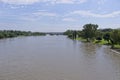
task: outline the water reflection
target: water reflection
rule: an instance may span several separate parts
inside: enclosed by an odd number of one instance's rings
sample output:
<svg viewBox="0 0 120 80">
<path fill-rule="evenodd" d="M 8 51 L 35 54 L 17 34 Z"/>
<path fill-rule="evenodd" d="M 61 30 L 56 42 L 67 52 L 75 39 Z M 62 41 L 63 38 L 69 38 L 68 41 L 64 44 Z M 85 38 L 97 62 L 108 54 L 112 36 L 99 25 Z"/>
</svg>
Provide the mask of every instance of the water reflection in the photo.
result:
<svg viewBox="0 0 120 80">
<path fill-rule="evenodd" d="M 82 43 L 84 44 L 80 45 L 80 48 L 82 48 L 82 51 L 86 54 L 95 54 L 96 52 L 96 47 L 97 49 L 96 45 L 95 45 L 91 43 Z"/>
<path fill-rule="evenodd" d="M 113 53 L 108 47 L 104 46 L 96 45 L 89 43 L 81 43 L 81 42 L 69 39 L 65 36 L 48 36 L 44 37 L 27 37 L 15 38 L 12 40 L 6 39 L 5 42 L 0 42 L 0 80 L 120 80 L 120 56 L 116 54 Z"/>
</svg>

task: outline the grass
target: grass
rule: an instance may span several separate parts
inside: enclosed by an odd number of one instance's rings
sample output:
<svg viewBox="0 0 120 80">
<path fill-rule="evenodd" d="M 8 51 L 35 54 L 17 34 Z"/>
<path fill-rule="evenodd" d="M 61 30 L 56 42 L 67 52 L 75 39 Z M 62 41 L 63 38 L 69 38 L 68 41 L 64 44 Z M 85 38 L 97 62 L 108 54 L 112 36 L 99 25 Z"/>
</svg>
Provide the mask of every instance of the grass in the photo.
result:
<svg viewBox="0 0 120 80">
<path fill-rule="evenodd" d="M 109 44 L 108 41 L 107 41 L 103 39 L 102 40 L 98 41 L 100 40 L 95 40 L 92 42 L 96 44 L 97 43 L 98 44 L 105 45 Z"/>
<path fill-rule="evenodd" d="M 85 41 L 87 40 L 80 37 L 75 39 L 81 41 L 83 42 L 87 42 Z"/>
<path fill-rule="evenodd" d="M 120 49 L 120 45 L 118 44 L 113 46 L 115 47 L 113 48 Z"/>
<path fill-rule="evenodd" d="M 94 40 L 93 43 L 98 44 L 104 45 L 109 43 L 105 40 L 103 38 L 101 41 L 97 40 Z M 81 38 L 80 36 L 79 38 L 75 39 L 83 42 L 86 42 L 86 39 Z"/>
<path fill-rule="evenodd" d="M 93 42 L 94 44 L 107 45 L 111 45 L 111 43 L 107 43 L 109 42 L 103 39 L 101 40 L 94 40 Z M 81 41 L 83 42 L 87 42 L 85 41 L 87 40 L 80 37 L 75 39 Z M 116 49 L 120 49 L 120 45 L 118 44 L 116 45 L 114 45 L 115 50 Z"/>
</svg>

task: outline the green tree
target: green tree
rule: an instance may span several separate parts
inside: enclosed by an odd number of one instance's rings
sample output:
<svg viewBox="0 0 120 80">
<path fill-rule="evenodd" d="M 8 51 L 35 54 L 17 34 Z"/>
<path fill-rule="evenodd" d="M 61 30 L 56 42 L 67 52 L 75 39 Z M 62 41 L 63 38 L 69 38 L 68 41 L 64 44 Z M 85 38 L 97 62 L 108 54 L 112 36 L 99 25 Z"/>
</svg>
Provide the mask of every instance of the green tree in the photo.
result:
<svg viewBox="0 0 120 80">
<path fill-rule="evenodd" d="M 115 44 L 119 44 L 120 46 L 120 30 L 114 30 L 111 34 L 111 39 L 112 47 L 113 49 Z"/>
<path fill-rule="evenodd" d="M 64 32 L 64 35 L 67 35 L 69 38 L 76 39 L 78 32 L 75 30 L 66 30 L 68 31 Z"/>
<path fill-rule="evenodd" d="M 45 33 L 37 32 L 23 31 L 18 31 L 14 30 L 16 31 L 12 30 L 0 30 L 0 39 L 5 38 L 10 38 L 20 36 L 36 36 L 45 35 Z"/>
<path fill-rule="evenodd" d="M 111 34 L 107 32 L 107 33 L 104 34 L 103 37 L 104 40 L 108 41 L 108 44 L 111 38 L 110 35 Z"/>
<path fill-rule="evenodd" d="M 87 39 L 87 41 L 93 40 L 96 36 L 98 25 L 96 24 L 85 24 L 83 27 L 83 31 L 82 29 L 83 33 L 83 38 Z"/>
</svg>

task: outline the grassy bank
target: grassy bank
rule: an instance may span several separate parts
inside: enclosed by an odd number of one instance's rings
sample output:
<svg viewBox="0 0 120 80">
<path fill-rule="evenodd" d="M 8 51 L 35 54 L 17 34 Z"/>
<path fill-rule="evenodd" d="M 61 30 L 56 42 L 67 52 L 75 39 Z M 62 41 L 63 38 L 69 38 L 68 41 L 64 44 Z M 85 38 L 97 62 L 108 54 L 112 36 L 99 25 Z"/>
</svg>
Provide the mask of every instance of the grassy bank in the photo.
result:
<svg viewBox="0 0 120 80">
<path fill-rule="evenodd" d="M 81 41 L 83 42 L 87 42 L 85 41 L 87 40 L 80 37 L 75 39 Z"/>
<path fill-rule="evenodd" d="M 103 39 L 99 41 L 98 40 L 94 40 L 93 43 L 103 45 L 112 45 L 111 42 L 106 41 L 106 40 Z M 114 47 L 114 49 L 120 49 L 120 45 L 119 44 L 115 44 Z"/>
<path fill-rule="evenodd" d="M 104 40 L 105 39 L 99 40 L 94 39 L 96 40 L 92 41 L 94 44 L 107 45 L 111 45 L 110 41 L 108 44 L 108 41 Z M 87 42 L 87 40 L 80 37 L 75 39 L 80 41 L 84 42 Z M 115 44 L 117 45 L 114 45 L 114 49 L 120 49 L 120 45 L 119 44 Z"/>
<path fill-rule="evenodd" d="M 119 49 L 120 49 L 120 45 L 115 45 L 114 48 Z"/>
<path fill-rule="evenodd" d="M 111 44 L 106 41 L 107 40 L 101 39 L 103 40 L 98 41 L 100 40 L 94 40 L 93 43 L 104 45 L 106 45 Z"/>
</svg>

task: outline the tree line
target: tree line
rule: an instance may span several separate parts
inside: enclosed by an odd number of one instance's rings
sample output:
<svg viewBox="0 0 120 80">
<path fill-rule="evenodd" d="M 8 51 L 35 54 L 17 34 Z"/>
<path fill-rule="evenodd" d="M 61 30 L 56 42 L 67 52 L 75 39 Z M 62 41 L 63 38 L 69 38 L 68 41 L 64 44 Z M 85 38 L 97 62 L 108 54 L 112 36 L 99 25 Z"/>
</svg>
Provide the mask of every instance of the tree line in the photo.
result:
<svg viewBox="0 0 120 80">
<path fill-rule="evenodd" d="M 20 36 L 34 36 L 45 35 L 45 33 L 38 32 L 24 31 L 10 30 L 0 30 L 0 39 L 5 38 L 10 38 Z"/>
<path fill-rule="evenodd" d="M 64 33 L 66 36 L 67 34 L 69 38 L 75 39 L 80 37 L 81 38 L 86 39 L 87 42 L 92 42 L 96 40 L 99 42 L 103 40 L 107 41 L 106 45 L 107 44 L 112 45 L 112 48 L 114 48 L 114 45 L 120 45 L 120 29 L 113 29 L 109 28 L 103 29 L 98 29 L 99 26 L 96 24 L 86 24 L 84 25 L 82 30 L 77 30 L 79 31 L 75 30 L 68 30 L 65 32 Z"/>
</svg>

